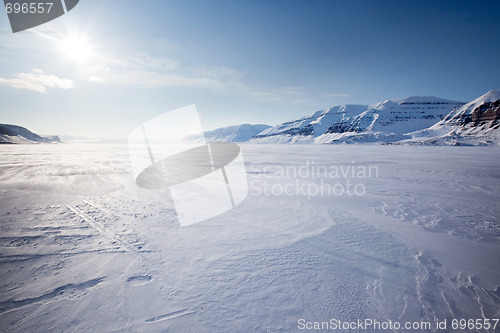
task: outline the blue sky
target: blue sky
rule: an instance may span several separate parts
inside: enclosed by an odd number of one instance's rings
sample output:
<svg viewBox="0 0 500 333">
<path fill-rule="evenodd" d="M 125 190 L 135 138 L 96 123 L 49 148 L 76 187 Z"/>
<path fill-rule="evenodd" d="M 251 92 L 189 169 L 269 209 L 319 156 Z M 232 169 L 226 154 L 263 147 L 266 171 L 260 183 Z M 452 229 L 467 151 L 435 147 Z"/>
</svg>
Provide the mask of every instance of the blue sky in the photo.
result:
<svg viewBox="0 0 500 333">
<path fill-rule="evenodd" d="M 0 122 L 23 125 L 39 133 L 95 137 L 126 137 L 133 128 L 152 117 L 185 105 L 196 104 L 205 130 L 241 123 L 279 123 L 339 104 L 370 104 L 392 98 L 421 95 L 468 101 L 500 86 L 500 18 L 500 1 L 172 1 L 82 0 L 71 12 L 53 21 L 28 31 L 12 34 L 5 12 L 0 12 Z M 78 49 L 87 56 L 80 58 Z"/>
</svg>

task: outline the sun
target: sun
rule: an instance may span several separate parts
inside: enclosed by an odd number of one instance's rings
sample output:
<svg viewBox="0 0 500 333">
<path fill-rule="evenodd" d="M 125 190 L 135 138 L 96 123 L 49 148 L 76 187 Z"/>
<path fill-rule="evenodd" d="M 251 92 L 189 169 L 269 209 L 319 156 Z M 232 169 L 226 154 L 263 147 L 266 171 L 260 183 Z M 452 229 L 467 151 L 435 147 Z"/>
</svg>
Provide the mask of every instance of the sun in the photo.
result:
<svg viewBox="0 0 500 333">
<path fill-rule="evenodd" d="M 72 60 L 80 63 L 88 60 L 91 58 L 93 51 L 91 45 L 88 41 L 86 37 L 81 35 L 75 35 L 63 40 L 61 44 L 61 48 L 65 56 Z"/>
</svg>

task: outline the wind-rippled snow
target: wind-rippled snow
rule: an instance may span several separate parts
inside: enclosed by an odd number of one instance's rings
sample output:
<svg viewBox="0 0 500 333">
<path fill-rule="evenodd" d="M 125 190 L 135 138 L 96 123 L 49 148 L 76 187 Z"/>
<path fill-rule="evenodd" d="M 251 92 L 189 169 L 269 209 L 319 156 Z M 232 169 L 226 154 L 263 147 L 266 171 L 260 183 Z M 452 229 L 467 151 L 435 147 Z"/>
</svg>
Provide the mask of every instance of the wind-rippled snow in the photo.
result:
<svg viewBox="0 0 500 333">
<path fill-rule="evenodd" d="M 333 318 L 344 321 L 371 318 L 379 320 L 408 321 L 496 318 L 500 317 L 500 209 L 497 204 L 500 193 L 500 149 L 493 147 L 327 146 L 242 145 L 251 192 L 242 204 L 223 215 L 189 227 L 180 228 L 167 190 L 156 191 L 137 188 L 130 172 L 126 145 L 68 145 L 24 145 L 0 146 L 0 331 L 17 332 L 37 331 L 134 332 L 298 332 L 298 320 L 327 321 Z M 377 177 L 348 179 L 354 183 L 362 183 L 367 192 L 362 196 L 336 195 L 310 196 L 261 193 L 264 185 L 275 190 L 296 184 L 345 183 L 346 179 L 321 176 L 294 178 L 278 171 L 298 169 L 313 162 L 317 166 L 377 166 Z"/>
</svg>

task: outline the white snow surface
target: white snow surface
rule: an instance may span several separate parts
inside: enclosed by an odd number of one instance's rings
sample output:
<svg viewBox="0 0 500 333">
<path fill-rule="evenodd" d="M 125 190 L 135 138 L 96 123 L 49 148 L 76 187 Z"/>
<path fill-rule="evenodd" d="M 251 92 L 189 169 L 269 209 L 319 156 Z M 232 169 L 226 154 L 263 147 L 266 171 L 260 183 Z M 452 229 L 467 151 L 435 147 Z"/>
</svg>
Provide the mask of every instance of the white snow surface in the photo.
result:
<svg viewBox="0 0 500 333">
<path fill-rule="evenodd" d="M 37 143 L 34 141 L 32 141 L 22 136 L 16 135 L 0 135 L 0 143 L 7 144 L 28 144 Z"/>
<path fill-rule="evenodd" d="M 299 332 L 299 319 L 309 322 L 332 320 L 353 321 L 371 318 L 380 321 L 404 322 L 464 319 L 498 318 L 500 314 L 500 208 L 497 203 L 500 195 L 500 147 L 461 147 L 330 145 L 241 145 L 246 163 L 250 192 L 247 198 L 236 208 L 210 220 L 180 229 L 168 190 L 146 190 L 137 187 L 130 170 L 126 145 L 65 144 L 61 145 L 2 145 L 0 152 L 0 332 Z M 313 193 L 320 185 L 347 189 L 347 182 L 365 189 L 364 195 Z M 360 171 L 375 166 L 375 172 L 366 177 Z"/>
</svg>

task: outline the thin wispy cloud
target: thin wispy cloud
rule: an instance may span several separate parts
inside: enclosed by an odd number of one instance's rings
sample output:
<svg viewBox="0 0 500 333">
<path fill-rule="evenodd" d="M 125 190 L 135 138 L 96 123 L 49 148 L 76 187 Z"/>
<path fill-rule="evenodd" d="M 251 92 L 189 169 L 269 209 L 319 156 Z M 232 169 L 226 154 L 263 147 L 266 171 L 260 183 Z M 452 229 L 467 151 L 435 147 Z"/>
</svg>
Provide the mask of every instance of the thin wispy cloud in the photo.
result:
<svg viewBox="0 0 500 333">
<path fill-rule="evenodd" d="M 169 58 L 156 57 L 140 52 L 130 51 L 119 55 L 106 55 L 102 54 L 94 60 L 94 62 L 87 67 L 90 81 L 113 85 L 124 86 L 129 86 L 139 88 L 155 88 L 167 86 L 192 87 L 211 89 L 220 89 L 224 84 L 218 80 L 209 76 L 197 75 L 188 75 L 185 69 L 180 67 L 179 63 L 175 59 Z"/>
<path fill-rule="evenodd" d="M 141 88 L 155 88 L 168 86 L 185 87 L 190 87 L 209 88 L 216 89 L 221 88 L 224 84 L 216 80 L 206 77 L 190 77 L 180 74 L 168 74 L 145 70 L 125 70 L 109 75 L 105 78 L 101 78 L 101 82 L 109 83 L 117 85 L 123 85 Z M 94 77 L 93 81 L 98 81 L 96 77 Z"/>
<path fill-rule="evenodd" d="M 21 73 L 15 74 L 13 78 L 0 78 L 0 84 L 1 84 L 17 89 L 21 89 L 39 92 L 42 93 L 47 93 L 47 88 L 70 89 L 75 87 L 74 82 L 71 80 L 57 77 L 56 75 L 45 74 L 43 70 L 37 69 L 33 69 L 31 73 Z"/>
<path fill-rule="evenodd" d="M 347 93 L 327 93 L 323 95 L 325 96 L 323 97 L 327 98 L 344 97 L 348 97 L 351 95 Z"/>
<path fill-rule="evenodd" d="M 123 53 L 119 56 L 107 56 L 103 55 L 95 62 L 88 80 L 98 83 L 141 88 L 180 87 L 189 88 L 206 89 L 223 96 L 238 96 L 255 100 L 269 102 L 290 102 L 297 104 L 305 102 L 307 95 L 302 87 L 272 87 L 251 85 L 246 82 L 246 77 L 248 73 L 224 66 L 210 66 L 206 65 L 195 67 L 183 66 L 181 62 L 171 57 L 157 57 L 141 52 L 136 52 L 129 49 L 127 53 Z"/>
<path fill-rule="evenodd" d="M 103 82 L 103 78 L 94 76 L 90 76 L 89 79 L 90 81 L 95 82 Z"/>
<path fill-rule="evenodd" d="M 301 104 L 308 103 L 307 93 L 304 88 L 298 87 L 254 87 L 250 86 L 242 85 L 240 90 L 242 94 L 250 98 L 260 101 L 268 102 L 285 103 Z"/>
<path fill-rule="evenodd" d="M 94 55 L 88 62 L 79 64 L 80 68 L 78 73 L 79 77 L 71 78 L 76 80 L 85 79 L 95 84 L 149 89 L 165 87 L 176 87 L 208 90 L 216 95 L 241 97 L 249 100 L 262 102 L 303 104 L 309 101 L 307 91 L 300 87 L 286 87 L 262 85 L 248 82 L 248 72 L 226 66 L 194 65 L 187 65 L 174 55 L 178 48 L 173 48 L 165 41 L 152 43 L 140 42 L 140 48 L 130 46 L 138 43 L 128 41 L 114 41 L 113 47 L 95 45 Z M 51 88 L 69 89 L 75 87 L 75 81 L 47 74 L 39 70 L 34 70 L 30 73 L 19 73 L 10 78 L 0 78 L 0 83 L 14 88 L 46 93 Z M 50 40 L 56 49 L 61 42 L 62 37 L 49 35 L 43 40 Z M 28 35 L 23 39 L 28 39 L 30 46 L 37 41 L 31 40 L 36 36 Z M 115 52 L 120 49 L 120 53 Z"/>
</svg>

